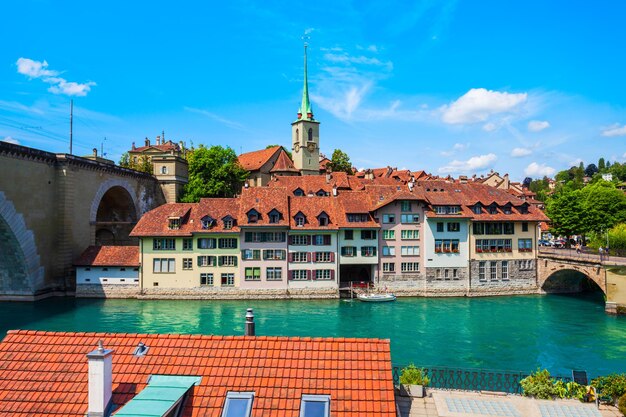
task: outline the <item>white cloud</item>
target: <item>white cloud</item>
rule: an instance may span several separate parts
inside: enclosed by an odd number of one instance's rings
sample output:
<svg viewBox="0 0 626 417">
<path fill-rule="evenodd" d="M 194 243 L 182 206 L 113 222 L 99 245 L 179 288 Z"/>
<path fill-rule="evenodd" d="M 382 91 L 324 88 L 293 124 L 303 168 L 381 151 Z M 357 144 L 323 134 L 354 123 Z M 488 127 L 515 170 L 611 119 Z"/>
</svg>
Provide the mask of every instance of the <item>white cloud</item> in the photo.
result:
<svg viewBox="0 0 626 417">
<path fill-rule="evenodd" d="M 533 177 L 537 177 L 552 176 L 556 171 L 555 169 L 544 164 L 540 164 L 533 162 L 528 165 L 524 171 L 526 176 Z"/>
<path fill-rule="evenodd" d="M 20 144 L 18 140 L 13 138 L 10 136 L 6 136 L 2 139 L 0 139 L 0 141 L 1 141 L 9 143 L 18 145 Z"/>
<path fill-rule="evenodd" d="M 359 87 L 355 86 L 351 86 L 346 90 L 332 97 L 315 96 L 315 101 L 323 108 L 331 113 L 335 116 L 342 119 L 350 119 L 353 113 L 360 105 L 364 97 L 371 88 L 372 83 L 368 82 Z M 395 103 L 392 107 L 393 110 L 399 103 Z"/>
<path fill-rule="evenodd" d="M 470 158 L 466 161 L 453 160 L 446 166 L 439 168 L 439 173 L 472 173 L 477 171 L 482 170 L 488 167 L 496 161 L 497 157 L 494 153 L 484 155 L 476 156 Z"/>
<path fill-rule="evenodd" d="M 550 123 L 548 121 L 544 121 L 532 120 L 533 121 L 529 121 L 527 127 L 530 132 L 538 132 L 550 127 Z"/>
<path fill-rule="evenodd" d="M 337 54 L 339 53 L 327 53 L 323 56 L 325 60 L 335 63 L 368 65 L 385 67 L 390 72 L 393 68 L 393 63 L 390 61 L 381 61 L 377 58 L 373 58 L 367 57 L 363 55 L 356 56 L 352 56 L 345 53 Z"/>
<path fill-rule="evenodd" d="M 47 90 L 55 94 L 62 94 L 70 96 L 86 96 L 87 94 L 96 83 L 91 81 L 84 83 L 76 83 L 57 76 L 61 73 L 57 71 L 47 69 L 48 65 L 47 61 L 37 61 L 22 57 L 18 59 L 16 64 L 18 73 L 25 75 L 32 79 L 39 79 L 51 85 Z"/>
<path fill-rule="evenodd" d="M 498 129 L 498 125 L 492 122 L 489 122 L 482 126 L 482 128 L 483 130 L 489 132 L 496 131 L 494 130 Z"/>
<path fill-rule="evenodd" d="M 626 125 L 620 126 L 619 124 L 616 124 L 604 129 L 602 133 L 603 136 L 608 137 L 625 136 L 626 134 Z"/>
<path fill-rule="evenodd" d="M 503 113 L 508 113 L 516 111 L 527 99 L 527 93 L 521 93 L 517 94 L 488 90 L 484 88 L 471 89 L 465 94 L 449 105 L 442 106 L 440 109 L 442 113 L 442 119 L 445 123 L 452 124 L 461 124 L 483 122 L 489 119 L 490 116 Z"/>
<path fill-rule="evenodd" d="M 455 153 L 460 152 L 466 150 L 469 146 L 469 144 L 467 144 L 455 143 L 451 149 L 447 151 L 443 151 L 439 153 L 442 155 L 447 157 L 452 155 Z"/>
<path fill-rule="evenodd" d="M 520 157 L 524 157 L 532 154 L 532 150 L 527 148 L 514 148 L 511 152 L 511 157 L 519 158 Z"/>
</svg>

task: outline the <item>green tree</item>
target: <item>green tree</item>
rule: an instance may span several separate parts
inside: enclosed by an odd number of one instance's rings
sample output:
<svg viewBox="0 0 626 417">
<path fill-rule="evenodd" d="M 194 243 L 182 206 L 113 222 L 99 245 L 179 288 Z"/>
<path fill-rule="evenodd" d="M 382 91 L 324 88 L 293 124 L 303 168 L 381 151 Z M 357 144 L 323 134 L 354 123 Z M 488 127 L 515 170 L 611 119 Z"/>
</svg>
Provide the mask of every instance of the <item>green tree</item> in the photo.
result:
<svg viewBox="0 0 626 417">
<path fill-rule="evenodd" d="M 609 229 L 621 222 L 626 222 L 626 195 L 621 191 L 616 188 L 614 184 L 604 181 L 600 181 L 596 183 L 591 184 L 580 190 L 581 206 L 584 214 L 585 232 L 598 232 Z"/>
<path fill-rule="evenodd" d="M 130 156 L 128 152 L 126 152 L 122 154 L 118 165 L 121 167 L 127 168 L 131 168 L 131 161 Z"/>
<path fill-rule="evenodd" d="M 605 162 L 604 158 L 601 157 L 598 162 L 598 166 L 599 172 L 603 173 L 606 168 Z"/>
<path fill-rule="evenodd" d="M 351 175 L 353 174 L 352 165 L 349 158 L 347 154 L 339 149 L 335 149 L 332 155 L 331 162 L 330 160 L 329 166 L 333 172 L 345 172 Z"/>
<path fill-rule="evenodd" d="M 545 213 L 551 220 L 551 229 L 555 234 L 568 236 L 585 232 L 585 227 L 580 196 L 580 190 L 571 189 L 565 186 L 561 191 L 550 198 L 547 203 Z"/>
<path fill-rule="evenodd" d="M 146 155 L 142 155 L 136 163 L 130 156 L 128 152 L 125 152 L 121 157 L 119 162 L 119 166 L 151 174 L 153 174 L 153 165 L 150 158 Z"/>
<path fill-rule="evenodd" d="M 598 169 L 596 165 L 592 163 L 587 166 L 585 170 L 585 175 L 589 177 L 591 177 L 596 173 L 598 172 Z"/>
<path fill-rule="evenodd" d="M 236 153 L 230 147 L 212 146 L 208 148 L 201 145 L 199 147 L 189 152 L 187 157 L 189 165 L 189 183 L 185 186 L 183 196 L 181 202 L 198 202 L 200 198 L 209 197 L 232 197 L 240 191 L 242 185 L 248 176 L 248 172 L 239 165 Z"/>
</svg>

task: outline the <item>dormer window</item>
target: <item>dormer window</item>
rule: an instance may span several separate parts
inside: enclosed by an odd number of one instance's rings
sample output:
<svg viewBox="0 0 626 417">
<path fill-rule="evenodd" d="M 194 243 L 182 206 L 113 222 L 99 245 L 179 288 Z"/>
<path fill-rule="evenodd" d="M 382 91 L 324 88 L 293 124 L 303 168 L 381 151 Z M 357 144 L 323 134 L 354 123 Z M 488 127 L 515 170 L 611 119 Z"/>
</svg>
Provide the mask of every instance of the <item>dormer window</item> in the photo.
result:
<svg viewBox="0 0 626 417">
<path fill-rule="evenodd" d="M 319 226 L 328 226 L 329 222 L 329 218 L 328 216 L 325 212 L 321 212 L 317 217 L 319 224 Z"/>
<path fill-rule="evenodd" d="M 281 217 L 282 217 L 280 212 L 278 210 L 274 209 L 270 211 L 268 215 L 269 219 L 269 223 L 274 224 L 276 224 L 280 222 Z"/>
<path fill-rule="evenodd" d="M 472 209 L 474 214 L 482 214 L 482 205 L 480 204 L 475 204 Z"/>
<path fill-rule="evenodd" d="M 234 220 L 231 216 L 227 216 L 223 218 L 224 229 L 228 230 L 232 229 L 232 228 L 234 224 Z"/>
<path fill-rule="evenodd" d="M 259 212 L 254 209 L 251 209 L 251 210 L 247 212 L 248 222 L 249 223 L 257 223 L 260 219 L 261 217 Z"/>
<path fill-rule="evenodd" d="M 319 196 L 328 196 L 328 193 L 322 189 L 321 189 L 317 191 L 316 195 Z"/>
<path fill-rule="evenodd" d="M 302 227 L 305 225 L 306 221 L 306 216 L 300 212 L 298 212 L 295 216 L 294 218 L 296 226 L 301 227 Z"/>
<path fill-rule="evenodd" d="M 251 414 L 254 397 L 254 392 L 228 392 L 226 398 L 222 414 L 222 417 L 249 417 Z"/>
<path fill-rule="evenodd" d="M 179 217 L 170 217 L 168 220 L 168 228 L 171 230 L 176 230 L 180 229 L 181 223 L 181 218 Z"/>
<path fill-rule="evenodd" d="M 519 212 L 522 214 L 528 214 L 528 204 L 525 203 L 519 207 Z"/>
<path fill-rule="evenodd" d="M 330 417 L 330 395 L 308 395 L 304 394 L 306 395 L 302 395 L 300 411 L 299 417 Z"/>
<path fill-rule="evenodd" d="M 510 203 L 504 206 L 504 214 L 510 215 L 512 212 L 512 207 Z"/>
<path fill-rule="evenodd" d="M 494 202 L 494 204 L 491 204 L 488 209 L 490 215 L 491 214 L 497 214 L 498 212 L 497 206 Z"/>
<path fill-rule="evenodd" d="M 202 229 L 206 230 L 211 228 L 214 224 L 214 219 L 209 216 L 204 216 L 201 220 L 201 225 Z"/>
<path fill-rule="evenodd" d="M 304 196 L 305 194 L 304 190 L 300 189 L 302 188 L 298 188 L 294 191 L 294 195 L 297 196 Z"/>
</svg>

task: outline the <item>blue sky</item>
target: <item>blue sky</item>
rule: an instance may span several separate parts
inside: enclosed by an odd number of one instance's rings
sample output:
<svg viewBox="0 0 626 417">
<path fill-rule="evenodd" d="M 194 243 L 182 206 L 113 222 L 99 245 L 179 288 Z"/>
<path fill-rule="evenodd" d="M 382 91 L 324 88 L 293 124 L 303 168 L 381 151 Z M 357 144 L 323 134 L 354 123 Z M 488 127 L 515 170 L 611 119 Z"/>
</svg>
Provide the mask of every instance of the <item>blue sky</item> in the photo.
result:
<svg viewBox="0 0 626 417">
<path fill-rule="evenodd" d="M 302 34 L 309 33 L 309 81 L 315 116 L 321 123 L 321 150 L 329 156 L 336 147 L 348 152 L 355 167 L 397 166 L 442 175 L 481 174 L 493 169 L 519 180 L 528 175 L 537 177 L 604 156 L 612 161 L 626 161 L 626 1 L 575 2 L 431 1 L 373 1 L 259 2 L 234 0 L 227 2 L 69 2 L 23 0 L 1 4 L 0 13 L 4 17 L 0 32 L 0 139 L 55 152 L 68 152 L 69 100 L 74 99 L 74 154 L 83 155 L 100 146 L 116 162 L 124 151 L 164 132 L 167 139 L 195 144 L 228 145 L 240 153 L 277 143 L 290 148 L 291 122 L 295 119 L 302 88 Z"/>
</svg>

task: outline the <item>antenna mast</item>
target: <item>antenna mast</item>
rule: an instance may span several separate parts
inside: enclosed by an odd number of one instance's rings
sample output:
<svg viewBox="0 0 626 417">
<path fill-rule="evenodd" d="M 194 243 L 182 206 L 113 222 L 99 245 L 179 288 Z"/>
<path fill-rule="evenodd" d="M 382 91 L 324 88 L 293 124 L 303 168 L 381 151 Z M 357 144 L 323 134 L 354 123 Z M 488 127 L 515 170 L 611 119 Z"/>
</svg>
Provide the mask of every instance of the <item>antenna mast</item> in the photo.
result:
<svg viewBox="0 0 626 417">
<path fill-rule="evenodd" d="M 69 152 L 70 156 L 72 154 L 73 142 L 73 99 L 71 99 L 70 102 L 70 137 Z"/>
</svg>

